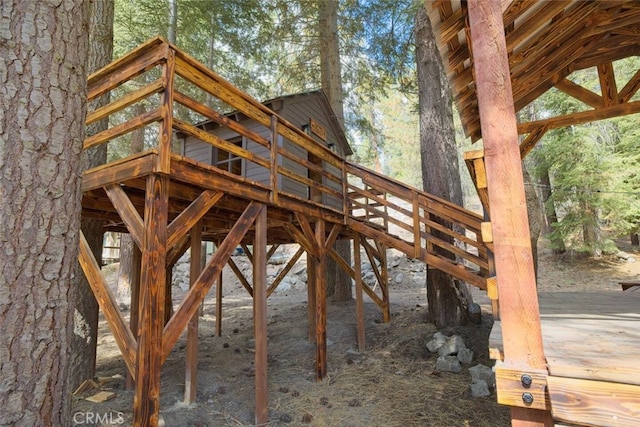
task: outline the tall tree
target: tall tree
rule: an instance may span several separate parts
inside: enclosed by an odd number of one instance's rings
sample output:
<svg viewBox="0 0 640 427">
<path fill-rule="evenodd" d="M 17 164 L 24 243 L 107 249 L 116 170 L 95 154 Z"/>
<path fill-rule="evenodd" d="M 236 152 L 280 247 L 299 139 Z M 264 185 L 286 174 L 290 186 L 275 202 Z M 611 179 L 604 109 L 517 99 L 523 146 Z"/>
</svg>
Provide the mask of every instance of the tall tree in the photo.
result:
<svg viewBox="0 0 640 427">
<path fill-rule="evenodd" d="M 75 306 L 72 287 L 77 286 L 79 274 L 77 261 L 81 210 L 80 155 L 85 132 L 84 125 L 86 94 L 86 62 L 88 47 L 88 10 L 84 1 L 64 0 L 49 2 L 33 0 L 6 0 L 0 4 L 0 171 L 0 243 L 3 249 L 0 253 L 0 374 L 0 425 L 23 426 L 71 426 L 70 407 L 69 358 Z"/>
<path fill-rule="evenodd" d="M 84 275 L 80 275 L 80 283 L 77 288 L 77 307 L 74 318 L 74 331 L 71 356 L 71 387 L 76 388 L 83 380 L 94 377 L 96 356 L 98 325 L 98 304 Z M 113 27 L 114 5 L 113 0 L 94 0 L 91 4 L 91 8 L 89 32 L 89 53 L 87 65 L 87 71 L 91 73 L 106 65 L 112 60 L 113 50 Z M 103 240 L 103 223 L 99 220 L 83 218 L 81 222 L 81 228 L 89 244 L 96 259 L 101 264 Z M 84 170 L 106 163 L 107 153 L 106 145 L 100 145 L 85 151 L 82 157 L 82 166 Z M 108 128 L 108 120 L 104 119 L 91 125 L 87 129 L 87 134 L 92 135 Z M 108 93 L 94 101 L 94 108 L 105 105 L 110 101 Z"/>
<path fill-rule="evenodd" d="M 416 61 L 419 93 L 420 139 L 424 190 L 430 193 L 462 206 L 463 200 L 453 122 L 451 96 L 435 41 L 434 35 L 425 8 L 421 6 L 416 13 L 415 22 Z M 457 325 L 466 322 L 468 317 L 468 306 L 472 299 L 465 283 L 455 280 L 449 275 L 438 270 L 429 268 L 426 281 L 428 305 L 428 319 L 439 327 Z M 451 253 L 438 249 L 441 256 L 454 257 Z M 449 236 L 442 234 L 438 238 L 454 243 Z M 442 223 L 450 228 L 452 224 Z M 443 222 L 436 218 L 432 220 Z"/>
<path fill-rule="evenodd" d="M 340 50 L 338 32 L 338 0 L 319 0 L 318 11 L 318 25 L 320 61 L 320 70 L 322 87 L 326 95 L 340 125 L 344 128 L 343 95 Z M 352 297 L 351 278 L 348 273 L 341 269 L 332 258 L 327 260 L 326 277 L 327 295 L 332 297 L 333 301 L 349 301 Z M 349 265 L 351 261 L 350 240 L 336 241 L 334 247 L 338 253 Z M 338 154 L 345 156 L 344 152 Z"/>
</svg>

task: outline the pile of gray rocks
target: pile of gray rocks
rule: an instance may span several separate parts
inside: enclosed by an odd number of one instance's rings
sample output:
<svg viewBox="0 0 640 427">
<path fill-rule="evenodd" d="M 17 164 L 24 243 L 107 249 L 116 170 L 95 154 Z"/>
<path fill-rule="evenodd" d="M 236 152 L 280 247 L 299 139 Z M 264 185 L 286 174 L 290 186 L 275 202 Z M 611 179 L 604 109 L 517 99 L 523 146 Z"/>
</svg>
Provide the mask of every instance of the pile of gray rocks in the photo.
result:
<svg viewBox="0 0 640 427">
<path fill-rule="evenodd" d="M 426 345 L 426 348 L 432 353 L 438 353 L 438 358 L 436 362 L 435 370 L 441 372 L 452 372 L 456 373 L 463 371 L 463 365 L 470 365 L 473 361 L 474 354 L 472 350 L 466 347 L 462 338 L 457 335 L 447 336 L 437 331 Z M 495 374 L 491 368 L 481 364 L 468 368 L 472 379 L 470 388 L 472 397 L 484 397 L 491 395 L 490 388 L 495 389 Z"/>
</svg>

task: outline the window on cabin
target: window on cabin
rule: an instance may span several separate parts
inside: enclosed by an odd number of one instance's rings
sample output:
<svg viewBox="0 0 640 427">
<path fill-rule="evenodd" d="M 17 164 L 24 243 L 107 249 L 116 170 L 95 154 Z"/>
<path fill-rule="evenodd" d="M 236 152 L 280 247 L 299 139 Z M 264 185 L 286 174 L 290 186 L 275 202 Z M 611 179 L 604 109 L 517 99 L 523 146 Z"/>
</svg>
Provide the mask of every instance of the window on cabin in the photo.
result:
<svg viewBox="0 0 640 427">
<path fill-rule="evenodd" d="M 242 175 L 242 158 L 220 148 L 216 148 L 214 155 L 213 164 L 218 168 L 237 175 Z M 241 148 L 243 141 L 242 137 L 238 137 L 226 141 Z"/>
</svg>

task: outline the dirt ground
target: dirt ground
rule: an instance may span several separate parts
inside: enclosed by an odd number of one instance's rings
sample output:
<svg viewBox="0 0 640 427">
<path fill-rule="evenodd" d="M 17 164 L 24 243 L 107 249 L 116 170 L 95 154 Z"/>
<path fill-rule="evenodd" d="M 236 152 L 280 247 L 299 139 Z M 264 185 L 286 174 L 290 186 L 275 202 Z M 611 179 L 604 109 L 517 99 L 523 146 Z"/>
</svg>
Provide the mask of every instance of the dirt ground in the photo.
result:
<svg viewBox="0 0 640 427">
<path fill-rule="evenodd" d="M 510 425 L 508 409 L 497 405 L 495 395 L 484 398 L 471 398 L 469 390 L 470 376 L 466 368 L 459 374 L 434 371 L 436 357 L 428 352 L 425 345 L 437 329 L 426 321 L 426 293 L 424 287 L 424 272 L 417 264 L 390 250 L 389 259 L 399 260 L 398 265 L 390 270 L 390 278 L 403 274 L 401 284 L 392 279 L 390 287 L 392 322 L 384 324 L 378 308 L 365 297 L 366 321 L 366 352 L 357 352 L 355 302 L 329 304 L 327 317 L 328 355 L 328 377 L 322 382 L 316 382 L 314 371 L 314 346 L 308 342 L 306 292 L 304 288 L 292 288 L 274 293 L 268 301 L 269 391 L 269 426 L 386 426 L 480 426 L 493 427 Z M 254 380 L 251 299 L 229 270 L 224 272 L 223 336 L 215 337 L 215 311 L 213 290 L 209 295 L 200 322 L 200 340 L 197 403 L 189 405 L 183 404 L 185 360 L 185 336 L 181 338 L 163 368 L 160 412 L 162 425 L 204 427 L 254 425 Z M 606 256 L 599 259 L 553 255 L 545 241 L 541 241 L 539 268 L 539 289 L 545 291 L 585 291 L 608 290 L 620 292 L 618 281 L 640 279 L 640 250 L 621 240 L 618 246 L 637 262 L 615 256 Z M 97 373 L 99 377 L 116 377 L 101 388 L 116 393 L 115 398 L 102 403 L 92 403 L 78 397 L 74 404 L 74 425 L 130 425 L 134 392 L 125 390 L 125 366 L 105 321 L 101 316 L 98 350 Z M 483 308 L 482 324 L 442 331 L 446 334 L 458 333 L 475 353 L 474 364 L 492 365 L 486 346 L 492 323 L 487 297 L 477 290 L 473 296 Z M 105 269 L 109 280 L 114 280 L 117 264 Z M 96 423 L 89 415 L 100 414 L 103 418 Z M 85 397 L 99 390 L 80 395 Z"/>
</svg>

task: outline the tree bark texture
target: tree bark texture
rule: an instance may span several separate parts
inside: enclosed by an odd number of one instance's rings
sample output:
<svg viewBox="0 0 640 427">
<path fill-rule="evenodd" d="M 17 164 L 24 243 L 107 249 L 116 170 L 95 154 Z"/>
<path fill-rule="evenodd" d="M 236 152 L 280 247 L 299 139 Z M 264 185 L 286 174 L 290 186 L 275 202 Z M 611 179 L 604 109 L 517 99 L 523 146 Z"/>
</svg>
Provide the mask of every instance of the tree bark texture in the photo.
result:
<svg viewBox="0 0 640 427">
<path fill-rule="evenodd" d="M 77 297 L 76 314 L 74 321 L 74 331 L 71 357 L 71 387 L 76 388 L 85 380 L 93 377 L 95 372 L 98 322 L 98 304 L 85 277 L 81 273 L 79 286 L 76 290 Z M 94 0 L 91 4 L 89 43 L 89 54 L 87 64 L 87 70 L 90 74 L 111 62 L 113 53 L 113 32 L 114 0 Z M 102 221 L 83 218 L 81 222 L 81 228 L 97 261 L 102 264 L 103 226 Z M 106 145 L 100 145 L 83 152 L 82 159 L 82 166 L 83 170 L 89 169 L 105 163 L 107 158 Z M 89 126 L 87 130 L 88 135 L 96 134 L 108 127 L 108 120 L 102 120 Z M 108 93 L 94 101 L 93 109 L 105 105 L 110 101 Z"/>
<path fill-rule="evenodd" d="M 424 8 L 419 8 L 415 20 L 416 58 L 418 78 L 420 113 L 420 136 L 423 186 L 425 191 L 462 206 L 463 196 L 459 173 L 457 151 L 451 104 L 451 96 L 429 19 Z M 466 284 L 455 280 L 449 275 L 429 268 L 426 281 L 428 305 L 428 320 L 440 327 L 458 325 L 466 322 L 468 313 L 467 308 L 471 300 Z M 433 230 L 434 234 L 441 239 L 454 243 L 448 236 Z M 453 226 L 434 217 L 433 219 L 448 227 Z M 442 251 L 441 255 L 453 258 L 450 253 Z"/>
<path fill-rule="evenodd" d="M 321 85 L 335 114 L 340 125 L 344 127 L 343 95 L 338 29 L 338 0 L 333 0 L 319 1 L 318 29 L 321 69 Z M 326 266 L 326 276 L 327 295 L 334 301 L 349 301 L 352 297 L 351 278 L 348 273 L 342 270 L 332 258 L 328 258 Z M 350 241 L 344 240 L 335 243 L 334 248 L 341 257 L 349 264 L 351 263 L 351 248 Z M 344 151 L 340 155 L 345 156 Z"/>
<path fill-rule="evenodd" d="M 533 184 L 532 178 L 523 166 L 523 177 L 527 210 L 529 221 L 529 226 L 530 238 L 534 268 L 534 272 L 537 279 L 538 255 L 538 240 L 542 231 L 543 218 L 537 193 Z"/>
<path fill-rule="evenodd" d="M 84 1 L 3 0 L 0 6 L 0 215 L 0 391 L 0 425 L 23 426 L 67 426 L 71 424 L 70 415 L 69 353 L 74 329 L 75 304 L 72 287 L 77 285 L 79 275 L 77 259 L 79 239 L 81 202 L 80 179 L 80 156 L 85 129 L 84 125 L 86 96 L 86 62 L 88 47 L 88 10 Z"/>
</svg>

